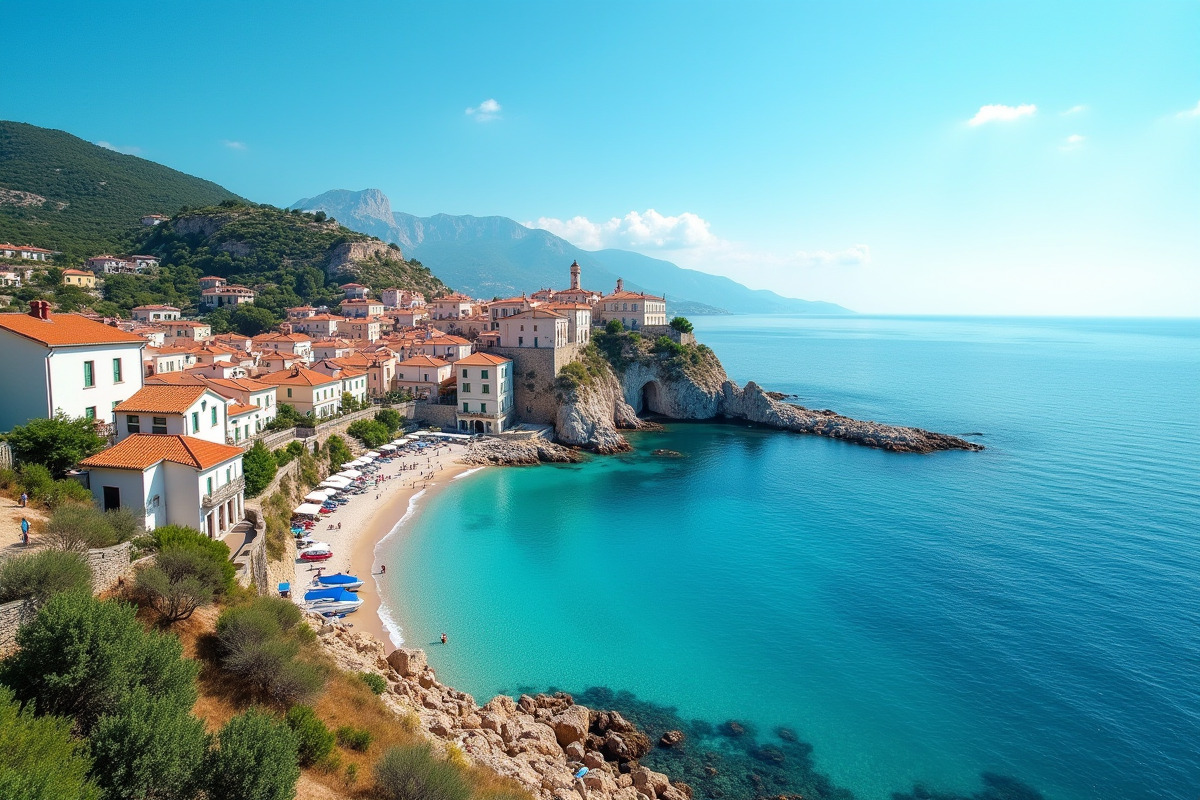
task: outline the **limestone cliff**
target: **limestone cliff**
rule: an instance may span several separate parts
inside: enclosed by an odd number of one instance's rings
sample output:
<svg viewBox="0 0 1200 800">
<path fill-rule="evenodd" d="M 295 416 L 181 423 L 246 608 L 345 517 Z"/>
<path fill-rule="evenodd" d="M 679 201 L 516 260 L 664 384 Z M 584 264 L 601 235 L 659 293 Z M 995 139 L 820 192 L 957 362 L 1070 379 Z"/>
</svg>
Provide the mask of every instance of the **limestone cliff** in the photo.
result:
<svg viewBox="0 0 1200 800">
<path fill-rule="evenodd" d="M 852 419 L 828 410 L 817 411 L 777 400 L 752 381 L 743 388 L 729 379 L 714 352 L 703 345 L 692 347 L 673 346 L 661 341 L 652 344 L 630 334 L 598 334 L 577 369 L 561 377 L 555 436 L 565 444 L 593 449 L 599 452 L 618 452 L 631 449 L 617 428 L 635 429 L 644 426 L 637 414 L 645 412 L 676 420 L 740 419 L 775 428 L 843 440 L 857 444 L 897 452 L 926 453 L 942 450 L 983 450 L 982 446 L 956 437 L 915 428 Z"/>
</svg>

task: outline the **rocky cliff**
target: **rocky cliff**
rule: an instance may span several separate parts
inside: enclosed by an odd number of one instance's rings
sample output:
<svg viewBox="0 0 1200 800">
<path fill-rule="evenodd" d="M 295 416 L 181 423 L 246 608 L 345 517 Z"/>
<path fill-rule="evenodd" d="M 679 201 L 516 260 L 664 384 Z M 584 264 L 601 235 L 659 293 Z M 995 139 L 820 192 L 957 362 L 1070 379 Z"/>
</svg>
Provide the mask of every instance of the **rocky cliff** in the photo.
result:
<svg viewBox="0 0 1200 800">
<path fill-rule="evenodd" d="M 752 381 L 742 388 L 729 379 L 717 356 L 708 347 L 653 344 L 628 334 L 598 334 L 581 362 L 581 369 L 569 380 L 560 380 L 559 405 L 555 432 L 559 442 L 603 452 L 619 452 L 630 448 L 618 428 L 636 429 L 644 425 L 637 414 L 648 413 L 679 420 L 739 419 L 775 428 L 836 439 L 895 452 L 926 453 L 942 450 L 983 450 L 982 446 L 961 438 L 915 428 L 853 419 L 828 410 L 817 411 L 776 399 Z"/>
<path fill-rule="evenodd" d="M 354 673 L 373 672 L 385 677 L 388 686 L 381 698 L 400 717 L 417 718 L 420 730 L 436 745 L 458 747 L 474 763 L 517 781 L 539 800 L 691 800 L 691 788 L 637 763 L 654 747 L 649 738 L 617 712 L 593 710 L 577 704 L 565 693 L 519 697 L 497 696 L 480 707 L 470 695 L 439 683 L 422 650 L 401 648 L 390 653 L 373 637 L 330 624 L 314 615 L 309 620 L 323 649 L 340 668 Z M 585 766 L 588 771 L 580 782 L 574 775 Z"/>
</svg>

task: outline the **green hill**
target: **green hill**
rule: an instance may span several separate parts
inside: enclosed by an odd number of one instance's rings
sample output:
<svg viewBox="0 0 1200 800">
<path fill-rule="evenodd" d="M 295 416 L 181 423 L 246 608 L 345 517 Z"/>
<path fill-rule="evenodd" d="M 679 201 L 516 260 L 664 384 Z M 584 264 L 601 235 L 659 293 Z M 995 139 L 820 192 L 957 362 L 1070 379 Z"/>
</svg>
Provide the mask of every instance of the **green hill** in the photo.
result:
<svg viewBox="0 0 1200 800">
<path fill-rule="evenodd" d="M 67 133 L 18 122 L 0 121 L 0 240 L 63 251 L 72 260 L 108 251 L 128 251 L 142 233 L 141 216 L 153 213 L 172 215 L 184 207 L 208 206 L 240 198 L 223 187 L 146 160 L 105 149 Z"/>
</svg>

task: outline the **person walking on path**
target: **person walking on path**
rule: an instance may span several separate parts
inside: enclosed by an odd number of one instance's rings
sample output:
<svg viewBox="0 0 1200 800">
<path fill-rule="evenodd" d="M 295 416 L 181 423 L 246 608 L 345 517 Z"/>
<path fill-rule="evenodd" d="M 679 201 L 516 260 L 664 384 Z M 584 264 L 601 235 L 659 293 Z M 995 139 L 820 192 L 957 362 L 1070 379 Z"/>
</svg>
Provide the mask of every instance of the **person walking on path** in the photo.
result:
<svg viewBox="0 0 1200 800">
<path fill-rule="evenodd" d="M 26 518 L 22 517 L 20 525 L 22 534 L 22 541 L 23 545 L 28 546 L 29 542 L 29 534 L 30 524 Z"/>
<path fill-rule="evenodd" d="M 26 507 L 28 504 L 28 494 L 23 491 L 20 496 L 19 503 L 20 507 Z"/>
</svg>

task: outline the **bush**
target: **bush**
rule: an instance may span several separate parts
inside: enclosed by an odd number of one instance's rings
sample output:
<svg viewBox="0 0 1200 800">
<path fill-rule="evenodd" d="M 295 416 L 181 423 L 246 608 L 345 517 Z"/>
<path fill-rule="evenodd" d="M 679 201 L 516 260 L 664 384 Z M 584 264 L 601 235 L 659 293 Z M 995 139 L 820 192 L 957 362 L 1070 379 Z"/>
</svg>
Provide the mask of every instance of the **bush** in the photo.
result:
<svg viewBox="0 0 1200 800">
<path fill-rule="evenodd" d="M 371 690 L 376 695 L 380 695 L 387 690 L 388 685 L 386 679 L 381 675 L 375 672 L 359 672 L 358 676 Z"/>
<path fill-rule="evenodd" d="M 353 456 L 342 437 L 335 435 L 331 435 L 326 443 L 326 450 L 330 467 L 335 470 L 340 469 L 342 464 L 353 460 Z"/>
<path fill-rule="evenodd" d="M 76 590 L 91 590 L 91 572 L 85 558 L 77 552 L 66 552 L 59 550 L 47 549 L 11 558 L 0 564 L 0 603 L 28 597 L 39 605 L 58 593 Z"/>
<path fill-rule="evenodd" d="M 337 743 L 341 746 L 359 752 L 364 752 L 368 750 L 373 737 L 369 731 L 346 725 L 338 728 L 336 732 Z"/>
<path fill-rule="evenodd" d="M 228 545 L 218 540 L 209 539 L 207 535 L 196 529 L 177 525 L 166 525 L 155 529 L 144 541 L 146 548 L 160 553 L 170 548 L 175 547 L 200 551 L 215 564 L 219 565 L 221 573 L 221 581 L 217 591 L 222 594 L 227 594 L 233 590 L 236 577 L 236 568 L 230 560 L 230 551 Z"/>
<path fill-rule="evenodd" d="M 249 604 L 229 609 L 221 614 L 216 625 L 222 667 L 244 681 L 252 694 L 286 704 L 300 702 L 319 691 L 325 681 L 325 672 L 319 665 L 299 660 L 301 631 L 311 634 L 309 629 L 299 626 L 301 611 L 295 604 L 281 598 L 257 598 Z"/>
<path fill-rule="evenodd" d="M 385 425 L 390 435 L 394 435 L 395 432 L 399 430 L 404 423 L 405 418 L 395 410 L 390 408 L 383 408 L 378 411 L 375 416 L 375 420 Z"/>
<path fill-rule="evenodd" d="M 624 328 L 624 326 L 620 320 L 613 319 L 606 322 L 605 329 L 606 333 L 611 334 L 619 334 Z"/>
<path fill-rule="evenodd" d="M 98 435 L 92 422 L 84 418 L 70 418 L 60 411 L 54 417 L 31 420 L 26 425 L 14 427 L 8 437 L 15 459 L 23 464 L 36 464 L 45 466 L 56 477 L 60 477 L 84 458 L 100 451 L 106 444 L 105 439 Z"/>
<path fill-rule="evenodd" d="M 274 456 L 260 440 L 256 442 L 243 456 L 243 473 L 245 481 L 245 496 L 250 497 L 257 497 L 271 482 L 276 474 L 278 465 Z"/>
<path fill-rule="evenodd" d="M 102 511 L 94 506 L 68 503 L 54 508 L 44 529 L 43 542 L 52 547 L 65 550 L 82 550 L 112 546 L 131 539 L 140 532 L 144 532 L 143 523 L 128 509 Z"/>
<path fill-rule="evenodd" d="M 335 740 L 335 736 L 309 705 L 296 705 L 287 711 L 285 719 L 296 739 L 298 764 L 305 767 L 321 762 L 332 752 Z"/>
<path fill-rule="evenodd" d="M 269 714 L 253 709 L 230 719 L 218 735 L 219 746 L 207 757 L 205 789 L 208 800 L 292 800 L 300 773 L 297 763 L 297 747 L 295 738 L 289 728 Z"/>
<path fill-rule="evenodd" d="M 468 800 L 472 791 L 461 772 L 452 765 L 433 756 L 428 744 L 410 747 L 393 747 L 386 751 L 373 767 L 374 789 L 379 800 Z"/>
<path fill-rule="evenodd" d="M 282 467 L 301 455 L 305 452 L 305 446 L 299 441 L 293 440 L 284 448 L 277 449 L 273 453 L 274 459 L 278 467 Z"/>
<path fill-rule="evenodd" d="M 35 717 L 31 708 L 21 711 L 10 690 L 0 685 L 0 797 L 24 800 L 100 800 L 100 791 L 87 778 L 91 764 L 85 743 L 71 737 L 71 721 L 52 716 Z"/>
<path fill-rule="evenodd" d="M 55 480 L 50 495 L 44 499 L 49 507 L 54 508 L 64 504 L 86 504 L 90 506 L 93 501 L 91 491 L 75 480 L 69 479 Z"/>
<path fill-rule="evenodd" d="M 103 717 L 97 723 L 90 738 L 92 754 L 95 760 L 94 780 L 109 798 L 153 798 L 157 800 L 189 800 L 195 796 L 209 741 L 202 722 L 174 703 L 151 699 L 145 690 L 139 689 L 124 699 L 114 713 Z"/>
<path fill-rule="evenodd" d="M 656 338 L 652 347 L 652 351 L 659 354 L 678 355 L 683 353 L 686 348 L 682 345 L 675 342 L 666 335 L 663 335 Z"/>
<path fill-rule="evenodd" d="M 680 316 L 676 316 L 670 321 L 669 326 L 673 329 L 681 333 L 692 333 L 694 329 L 693 325 L 687 318 Z"/>
<path fill-rule="evenodd" d="M 180 639 L 168 634 L 147 632 L 136 618 L 136 609 L 130 604 L 97 600 L 88 593 L 75 592 L 55 595 L 42 606 L 33 620 L 19 629 L 16 640 L 20 650 L 0 664 L 0 682 L 10 686 L 21 703 L 35 701 L 38 712 L 73 717 L 85 733 L 100 717 L 114 712 L 133 691 L 143 688 L 151 699 L 172 703 L 189 710 L 196 700 L 195 678 L 199 669 L 195 662 L 183 659 Z"/>
<path fill-rule="evenodd" d="M 392 437 L 386 425 L 378 420 L 368 420 L 362 419 L 351 423 L 346 430 L 348 434 L 357 438 L 370 448 L 376 448 L 388 443 Z"/>
<path fill-rule="evenodd" d="M 172 545 L 162 550 L 153 565 L 139 571 L 136 581 L 137 588 L 167 623 L 188 619 L 198 607 L 212 602 L 225 585 L 224 559 L 214 556 L 213 551 L 178 545 Z"/>
<path fill-rule="evenodd" d="M 22 463 L 17 470 L 17 481 L 22 491 L 28 494 L 31 499 L 38 500 L 49 500 L 54 494 L 54 479 L 50 471 L 46 466 L 36 463 Z"/>
</svg>

